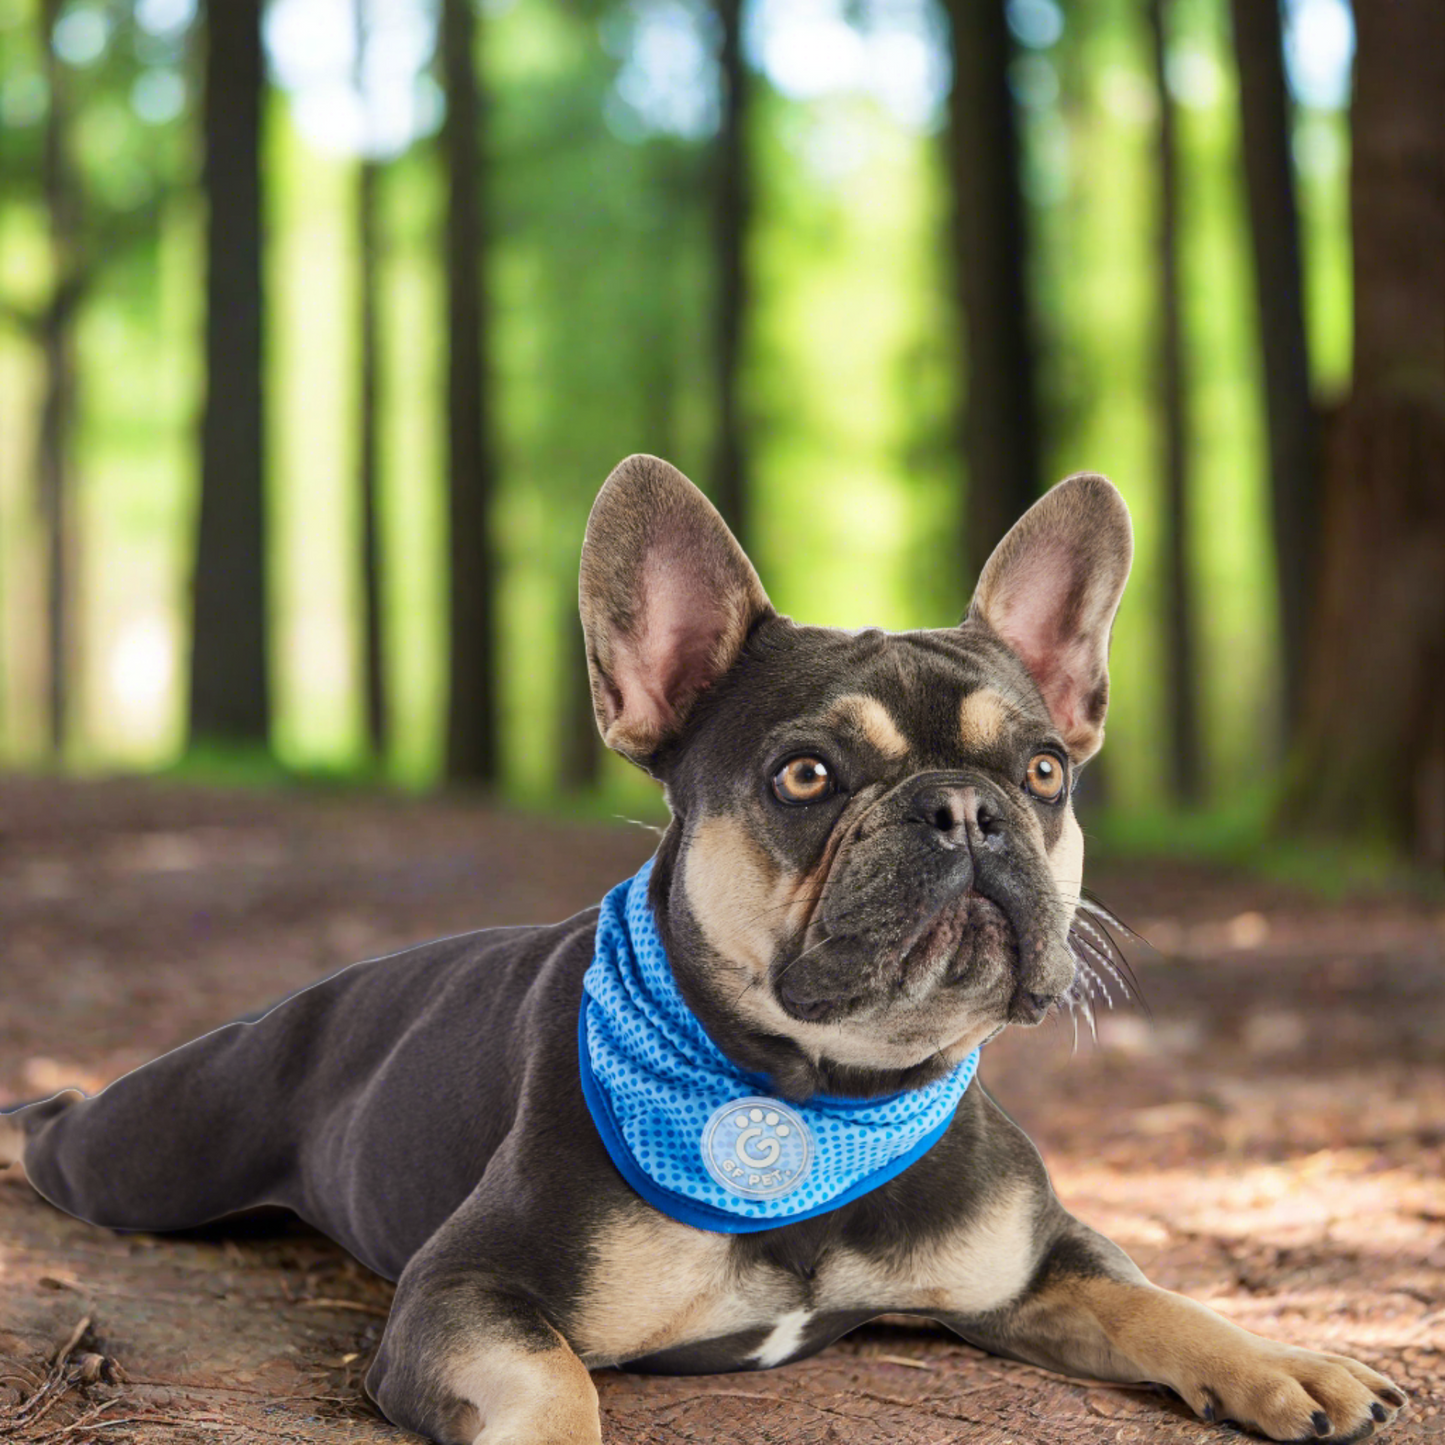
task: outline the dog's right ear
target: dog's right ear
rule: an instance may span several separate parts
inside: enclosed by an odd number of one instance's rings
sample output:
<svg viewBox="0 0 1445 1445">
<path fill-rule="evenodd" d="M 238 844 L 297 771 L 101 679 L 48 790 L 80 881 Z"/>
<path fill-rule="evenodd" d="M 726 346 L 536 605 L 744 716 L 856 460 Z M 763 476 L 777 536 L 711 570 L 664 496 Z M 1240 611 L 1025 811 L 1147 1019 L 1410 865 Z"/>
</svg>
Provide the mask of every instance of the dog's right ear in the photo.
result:
<svg viewBox="0 0 1445 1445">
<path fill-rule="evenodd" d="M 581 555 L 580 606 L 596 718 L 605 744 L 646 769 L 662 745 L 677 735 L 698 695 L 731 668 L 754 624 L 774 611 L 751 564 L 713 506 L 691 482 L 667 462 L 644 454 L 621 461 L 605 482 L 590 513 Z"/>
</svg>

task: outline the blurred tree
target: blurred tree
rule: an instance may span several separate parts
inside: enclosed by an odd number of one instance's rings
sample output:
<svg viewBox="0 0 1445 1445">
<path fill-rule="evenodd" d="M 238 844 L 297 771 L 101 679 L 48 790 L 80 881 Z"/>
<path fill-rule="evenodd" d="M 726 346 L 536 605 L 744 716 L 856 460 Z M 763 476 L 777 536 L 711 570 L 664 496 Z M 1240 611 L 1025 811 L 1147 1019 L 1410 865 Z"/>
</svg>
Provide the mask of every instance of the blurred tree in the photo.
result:
<svg viewBox="0 0 1445 1445">
<path fill-rule="evenodd" d="M 440 48 L 447 109 L 440 139 L 449 192 L 445 254 L 447 301 L 448 368 L 446 429 L 450 507 L 450 621 L 446 772 L 451 779 L 492 784 L 498 777 L 498 713 L 496 696 L 494 618 L 496 578 L 490 531 L 496 472 L 489 431 L 486 366 L 488 319 L 483 281 L 487 233 L 481 185 L 483 111 L 476 73 L 477 12 L 473 0 L 441 0 Z"/>
<path fill-rule="evenodd" d="M 1188 461 L 1190 448 L 1189 395 L 1184 352 L 1180 267 L 1180 224 L 1177 123 L 1168 74 L 1168 0 L 1147 0 L 1154 82 L 1157 95 L 1158 256 L 1159 416 L 1163 431 L 1164 512 L 1166 605 L 1165 642 L 1171 785 L 1179 802 L 1197 804 L 1202 793 L 1202 763 L 1198 728 L 1197 645 L 1190 597 L 1192 577 Z"/>
<path fill-rule="evenodd" d="M 354 83 L 363 120 L 362 151 L 358 167 L 356 202 L 358 380 L 357 403 L 357 459 L 362 529 L 362 661 L 366 738 L 373 761 L 384 764 L 388 748 L 388 723 L 382 625 L 382 600 L 379 546 L 379 426 L 380 422 L 378 273 L 380 262 L 378 195 L 382 167 L 374 152 L 367 81 L 365 72 L 370 34 L 368 15 L 369 0 L 354 0 Z"/>
<path fill-rule="evenodd" d="M 741 342 L 749 301 L 746 252 L 751 208 L 751 192 L 748 175 L 748 147 L 750 78 L 743 54 L 742 33 L 743 0 L 717 0 L 717 14 L 720 25 L 719 125 L 715 153 L 716 330 L 717 430 L 711 492 L 718 509 L 744 547 L 749 545 L 750 523 L 747 468 L 740 405 Z"/>
<path fill-rule="evenodd" d="M 1312 614 L 1304 724 L 1284 810 L 1285 822 L 1316 832 L 1387 842 L 1432 865 L 1445 863 L 1445 267 L 1445 130 L 1439 121 L 1439 100 L 1445 93 L 1445 32 L 1435 0 L 1397 0 L 1391 4 L 1358 5 L 1351 188 L 1354 253 L 1354 368 L 1352 393 L 1327 428 L 1319 580 Z"/>
<path fill-rule="evenodd" d="M 1263 365 L 1263 399 L 1266 410 L 1286 723 L 1291 730 L 1299 720 L 1317 531 L 1318 456 L 1305 323 L 1303 275 L 1291 143 L 1291 116 L 1284 71 L 1281 14 L 1278 0 L 1231 0 L 1235 49 L 1238 66 L 1242 148 L 1254 260 L 1254 279 Z"/>
<path fill-rule="evenodd" d="M 622 455 L 639 449 L 668 455 L 706 484 L 715 436 L 716 350 L 709 343 L 715 311 L 714 104 L 710 8 L 631 4 L 626 0 L 536 0 L 488 17 L 491 55 L 488 137 L 492 272 L 497 279 L 493 411 L 501 487 L 495 533 L 508 609 L 522 593 L 538 602 L 511 610 L 501 638 L 507 777 L 520 788 L 586 790 L 599 782 L 603 754 L 593 717 L 577 611 L 577 561 L 583 525 L 601 480 Z M 697 90 L 651 87 L 639 75 L 639 56 L 655 55 L 658 35 L 674 43 L 696 68 Z M 520 63 L 518 57 L 546 52 L 547 66 Z"/>
<path fill-rule="evenodd" d="M 261 128 L 265 81 L 261 31 L 263 0 L 209 0 L 204 15 L 203 183 L 207 204 L 206 245 L 205 397 L 202 420 L 199 520 L 193 579 L 194 616 L 190 692 L 190 739 L 268 747 L 270 726 L 265 559 L 263 344 L 264 296 L 262 243 Z"/>
<path fill-rule="evenodd" d="M 1026 273 L 1028 238 L 1020 187 L 1017 125 L 1009 82 L 1012 53 L 1004 0 L 946 0 L 953 79 L 948 102 L 947 166 L 951 190 L 955 284 L 961 307 L 960 341 L 966 382 L 960 427 L 968 474 L 963 545 L 975 578 L 997 541 L 1037 496 L 1040 472 L 1033 344 Z"/>
<path fill-rule="evenodd" d="M 35 326 L 43 355 L 44 379 L 37 446 L 38 491 L 47 549 L 46 638 L 49 742 L 55 757 L 63 757 L 69 721 L 70 641 L 70 455 L 75 419 L 76 371 L 73 352 L 73 317 L 89 280 L 80 245 L 78 195 L 69 154 L 70 100 L 68 77 L 56 49 L 55 30 L 62 11 L 61 0 L 42 0 L 39 16 L 48 100 L 43 128 L 41 165 L 52 274 L 51 292 Z"/>
<path fill-rule="evenodd" d="M 185 23 L 173 24 L 163 40 L 146 31 L 130 6 L 84 9 L 43 0 L 0 16 L 0 236 L 8 254 L 0 272 L 0 318 L 35 348 L 39 395 L 32 446 L 18 410 L 0 437 L 0 450 L 30 457 L 44 554 L 45 600 L 33 628 L 45 661 L 43 726 L 57 755 L 82 727 L 83 709 L 73 691 L 85 635 L 75 572 L 86 525 L 76 501 L 75 455 L 84 448 L 89 461 L 94 422 L 112 377 L 87 378 L 80 323 L 82 313 L 97 317 L 111 336 L 133 321 L 151 335 L 162 205 L 187 173 L 185 127 L 172 112 L 159 116 L 134 98 L 153 96 L 157 76 L 173 77 L 185 47 Z M 102 558 L 93 587 L 103 590 L 105 570 Z M 90 330 L 87 352 L 95 347 L 97 330 Z"/>
</svg>

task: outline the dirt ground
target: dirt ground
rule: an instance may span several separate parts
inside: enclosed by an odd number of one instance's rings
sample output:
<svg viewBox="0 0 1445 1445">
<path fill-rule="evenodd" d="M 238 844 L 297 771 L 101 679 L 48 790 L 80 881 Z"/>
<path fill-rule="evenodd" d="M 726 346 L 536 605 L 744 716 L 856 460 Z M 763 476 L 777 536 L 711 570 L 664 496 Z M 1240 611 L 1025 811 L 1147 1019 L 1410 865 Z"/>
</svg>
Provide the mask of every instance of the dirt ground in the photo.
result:
<svg viewBox="0 0 1445 1445">
<path fill-rule="evenodd" d="M 1247 879 L 1177 866 L 1092 871 L 1090 886 L 1159 948 L 1131 953 L 1153 1016 L 1128 1008 L 1104 1017 L 1096 1044 L 1059 1022 L 999 1040 L 986 1051 L 983 1077 L 1041 1147 L 1065 1203 L 1118 1240 L 1158 1282 L 1206 1300 L 1238 1323 L 1303 1345 L 1355 1354 L 1413 1392 L 1412 1405 L 1388 1438 L 1445 1441 L 1445 914 L 1438 903 L 1399 898 L 1334 905 Z M 93 1088 L 166 1049 L 344 963 L 433 936 L 492 924 L 556 919 L 594 900 L 644 858 L 652 838 L 634 826 L 552 824 L 466 805 L 343 796 L 272 797 L 160 786 L 0 782 L 0 1102 L 76 1083 Z M 404 1441 L 366 1402 L 359 1384 L 384 1322 L 390 1289 L 325 1240 L 299 1229 L 234 1237 L 117 1236 L 68 1220 L 15 1180 L 0 1180 L 0 1442 L 54 1443 Z M 1161 1394 L 1073 1382 L 987 1357 L 924 1329 L 871 1325 L 814 1359 L 768 1373 L 679 1379 L 597 1372 L 607 1445 L 715 1442 L 1079 1445 L 1118 1441 L 1205 1442 L 1225 1438 Z"/>
</svg>

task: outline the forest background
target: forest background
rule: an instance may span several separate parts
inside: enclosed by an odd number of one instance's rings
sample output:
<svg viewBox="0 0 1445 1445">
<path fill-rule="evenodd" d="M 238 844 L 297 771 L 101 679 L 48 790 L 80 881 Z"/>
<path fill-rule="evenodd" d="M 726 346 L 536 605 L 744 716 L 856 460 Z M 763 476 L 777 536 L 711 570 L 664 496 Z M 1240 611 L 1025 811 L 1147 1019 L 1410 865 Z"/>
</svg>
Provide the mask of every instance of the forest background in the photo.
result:
<svg viewBox="0 0 1445 1445">
<path fill-rule="evenodd" d="M 632 814 L 658 808 L 650 785 L 596 743 L 575 609 L 577 553 L 590 501 L 613 463 L 632 450 L 667 455 L 709 492 L 746 543 L 778 608 L 808 622 L 913 629 L 956 620 L 983 555 L 1031 497 L 1071 470 L 1103 470 L 1123 488 L 1137 522 L 1138 561 L 1115 633 L 1110 745 L 1083 785 L 1086 828 L 1119 845 L 1291 858 L 1311 872 L 1445 860 L 1445 130 L 1445 17 L 1413 0 L 917 0 L 212 0 L 0 0 L 0 764 L 81 774 L 164 770 L 207 779 L 480 786 L 525 807 Z"/>
</svg>

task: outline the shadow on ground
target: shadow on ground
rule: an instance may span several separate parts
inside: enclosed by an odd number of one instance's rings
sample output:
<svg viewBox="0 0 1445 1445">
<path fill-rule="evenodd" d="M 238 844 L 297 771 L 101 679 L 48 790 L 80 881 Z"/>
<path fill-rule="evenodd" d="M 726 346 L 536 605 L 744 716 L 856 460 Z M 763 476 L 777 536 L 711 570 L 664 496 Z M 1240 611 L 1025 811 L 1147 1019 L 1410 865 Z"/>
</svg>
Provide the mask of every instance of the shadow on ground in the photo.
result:
<svg viewBox="0 0 1445 1445">
<path fill-rule="evenodd" d="M 1158 1282 L 1204 1299 L 1241 1324 L 1302 1345 L 1356 1354 L 1414 1392 L 1412 1407 L 1389 1438 L 1445 1440 L 1445 924 L 1439 905 L 1400 899 L 1329 905 L 1236 876 L 1157 866 L 1091 876 L 1092 887 L 1160 948 L 1131 951 L 1153 1017 L 1128 1008 L 1102 1017 L 1097 1043 L 1056 1022 L 989 1046 L 981 1076 L 1038 1143 L 1070 1208 L 1118 1240 Z M 653 839 L 637 827 L 555 824 L 464 805 L 334 797 L 284 798 L 125 784 L 10 782 L 0 785 L 0 1102 L 79 1083 L 92 1089 L 159 1052 L 355 959 L 475 926 L 556 919 L 595 900 L 645 858 Z M 325 1240 L 296 1226 L 163 1239 L 109 1234 L 64 1218 L 15 1180 L 0 1180 L 0 1440 L 37 1444 L 408 1440 L 371 1410 L 359 1385 L 385 1318 L 390 1289 Z M 598 1372 L 607 1445 L 731 1442 L 1046 1445 L 1225 1440 L 1155 1393 L 1071 1382 L 984 1356 L 921 1329 L 872 1325 L 812 1360 L 762 1374 L 675 1379 Z"/>
</svg>

